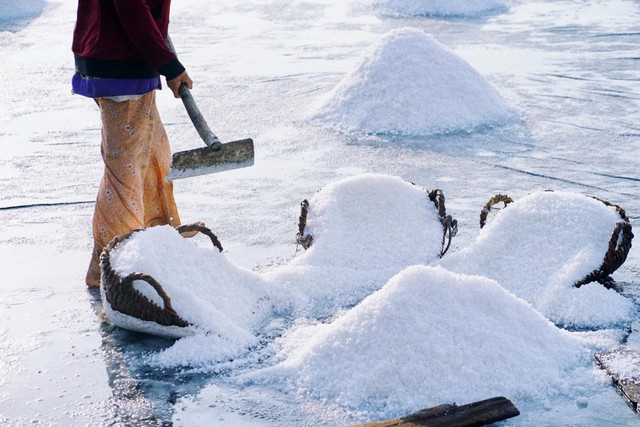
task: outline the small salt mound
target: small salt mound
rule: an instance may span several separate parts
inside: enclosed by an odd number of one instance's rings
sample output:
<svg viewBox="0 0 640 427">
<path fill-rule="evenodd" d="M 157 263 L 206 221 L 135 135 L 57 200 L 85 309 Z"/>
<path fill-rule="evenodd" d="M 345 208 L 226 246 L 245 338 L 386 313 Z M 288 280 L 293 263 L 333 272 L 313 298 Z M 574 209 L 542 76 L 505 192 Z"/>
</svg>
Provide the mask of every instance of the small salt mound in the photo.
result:
<svg viewBox="0 0 640 427">
<path fill-rule="evenodd" d="M 470 17 L 502 11 L 506 9 L 505 5 L 500 0 L 373 0 L 373 6 L 395 14 L 408 15 L 451 17 Z"/>
<path fill-rule="evenodd" d="M 430 199 L 427 191 L 398 177 L 380 174 L 362 174 L 331 183 L 310 198 L 305 234 L 313 234 L 313 244 L 304 255 L 296 259 L 294 264 L 331 266 L 361 269 L 378 269 L 404 267 L 411 264 L 429 262 L 437 259 L 442 248 L 443 227 L 440 222 L 436 206 Z"/>
<path fill-rule="evenodd" d="M 438 259 L 442 248 L 443 230 L 435 205 L 429 198 L 427 191 L 398 177 L 379 174 L 363 174 L 331 183 L 310 198 L 305 233 L 313 236 L 313 245 L 287 265 L 263 275 L 273 289 L 281 289 L 284 301 L 292 307 L 299 317 L 322 317 L 334 315 L 336 310 L 354 305 L 372 292 L 379 289 L 391 277 L 406 266 L 418 263 L 430 263 Z"/>
<path fill-rule="evenodd" d="M 467 63 L 433 38 L 421 30 L 412 28 L 401 28 L 389 32 L 364 52 L 353 71 L 343 78 L 310 117 L 349 130 L 373 133 L 391 133 L 424 135 L 460 131 L 469 131 L 475 128 L 500 124 L 514 119 L 515 114 L 493 87 Z"/>
<path fill-rule="evenodd" d="M 203 235 L 190 239 L 185 239 L 171 226 L 159 226 L 137 232 L 112 250 L 110 256 L 113 269 L 121 278 L 133 272 L 144 272 L 158 281 L 171 299 L 172 305 L 178 315 L 190 323 L 207 336 L 210 345 L 206 358 L 210 360 L 226 357 L 255 344 L 257 340 L 254 331 L 265 319 L 271 308 L 268 302 L 268 295 L 259 276 L 232 264 L 223 253 L 212 247 L 201 247 L 196 244 L 196 239 L 205 239 Z M 162 308 L 163 303 L 151 286 L 144 281 L 135 281 L 134 286 L 149 299 Z"/>
<path fill-rule="evenodd" d="M 467 276 L 449 272 L 440 267 L 412 266 L 398 273 L 381 289 L 331 323 L 300 327 L 278 341 L 278 364 L 249 375 L 247 380 L 270 383 L 281 380 L 300 395 L 371 413 L 382 418 L 400 416 L 422 408 L 448 402 L 470 402 L 502 394 L 514 399 L 545 399 L 567 389 L 567 382 L 575 372 L 570 370 L 578 364 L 591 366 L 590 354 L 576 338 L 554 326 L 522 300 L 507 292 L 494 281 L 480 276 Z"/>
<path fill-rule="evenodd" d="M 467 274 L 480 274 L 496 280 L 504 287 L 527 301 L 556 324 L 571 326 L 596 328 L 629 321 L 633 314 L 633 303 L 612 290 L 608 290 L 596 283 L 575 288 L 574 284 L 599 267 L 603 262 L 611 234 L 620 217 L 615 209 L 584 195 L 560 192 L 537 192 L 516 201 L 498 213 L 480 232 L 474 244 L 444 258 L 439 264 L 450 270 Z"/>
</svg>

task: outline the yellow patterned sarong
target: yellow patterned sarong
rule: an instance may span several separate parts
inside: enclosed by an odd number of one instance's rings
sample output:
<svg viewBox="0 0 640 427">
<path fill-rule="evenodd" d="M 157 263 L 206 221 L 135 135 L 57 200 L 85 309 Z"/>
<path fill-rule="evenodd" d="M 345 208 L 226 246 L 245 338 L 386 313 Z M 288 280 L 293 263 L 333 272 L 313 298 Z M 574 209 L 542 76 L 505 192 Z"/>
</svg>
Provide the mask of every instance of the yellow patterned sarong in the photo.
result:
<svg viewBox="0 0 640 427">
<path fill-rule="evenodd" d="M 136 229 L 167 224 L 174 226 L 180 225 L 180 220 L 173 194 L 173 182 L 165 182 L 171 163 L 171 151 L 166 133 L 158 112 L 155 101 L 155 90 L 138 99 L 119 102 L 106 98 L 96 98 L 102 121 L 102 133 L 101 152 L 104 163 L 104 173 L 97 196 L 93 220 L 94 249 L 86 280 L 88 286 L 99 286 L 99 256 L 103 248 L 116 236 Z"/>
</svg>

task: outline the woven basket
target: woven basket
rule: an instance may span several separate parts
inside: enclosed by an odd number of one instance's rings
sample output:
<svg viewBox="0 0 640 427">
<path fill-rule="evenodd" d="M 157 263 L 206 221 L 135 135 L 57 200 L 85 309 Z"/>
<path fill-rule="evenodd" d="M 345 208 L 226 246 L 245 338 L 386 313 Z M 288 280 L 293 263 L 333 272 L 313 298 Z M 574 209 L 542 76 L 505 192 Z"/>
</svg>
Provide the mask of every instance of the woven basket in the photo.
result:
<svg viewBox="0 0 640 427">
<path fill-rule="evenodd" d="M 442 248 L 441 247 L 440 257 L 443 257 L 450 247 L 452 238 L 457 234 L 457 220 L 453 219 L 451 215 L 447 215 L 445 205 L 445 196 L 441 189 L 435 189 L 427 192 L 429 200 L 433 203 L 438 211 L 439 219 L 443 227 Z M 298 230 L 295 241 L 306 250 L 313 244 L 314 238 L 312 234 L 305 234 L 305 230 L 307 223 L 307 218 L 309 206 L 309 202 L 305 199 L 300 203 L 301 209 L 301 213 L 299 217 Z"/>
<path fill-rule="evenodd" d="M 110 252 L 134 233 L 142 230 L 136 230 L 131 232 L 115 237 L 102 252 L 100 258 L 103 293 L 112 310 L 140 320 L 152 322 L 163 326 L 190 327 L 190 323 L 182 318 L 173 308 L 170 297 L 164 290 L 160 283 L 151 276 L 140 272 L 131 273 L 124 277 L 115 272 L 111 265 Z M 175 228 L 180 233 L 200 232 L 208 236 L 215 247 L 222 251 L 223 249 L 217 237 L 206 227 L 196 224 L 189 224 Z M 138 280 L 147 282 L 157 293 L 162 298 L 164 307 L 160 307 L 151 301 L 133 286 L 133 282 Z"/>
<path fill-rule="evenodd" d="M 613 230 L 609 242 L 607 252 L 605 253 L 602 265 L 574 284 L 575 287 L 579 287 L 585 284 L 593 282 L 598 282 L 608 288 L 612 287 L 613 283 L 609 276 L 614 272 L 625 262 L 630 249 L 632 245 L 633 234 L 630 222 L 624 210 L 619 206 L 593 196 L 588 196 L 602 203 L 607 206 L 614 207 L 620 217 Z M 490 199 L 481 210 L 480 219 L 480 228 L 484 227 L 488 214 L 493 206 L 503 201 L 505 209 L 513 201 L 509 196 L 498 194 Z"/>
</svg>

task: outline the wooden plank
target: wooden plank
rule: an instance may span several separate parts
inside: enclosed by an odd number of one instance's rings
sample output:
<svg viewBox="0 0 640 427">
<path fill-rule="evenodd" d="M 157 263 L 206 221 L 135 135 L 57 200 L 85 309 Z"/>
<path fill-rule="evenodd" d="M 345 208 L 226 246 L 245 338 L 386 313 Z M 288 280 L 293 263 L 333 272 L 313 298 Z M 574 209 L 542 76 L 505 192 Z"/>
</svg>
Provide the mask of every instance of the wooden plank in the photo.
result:
<svg viewBox="0 0 640 427">
<path fill-rule="evenodd" d="M 622 347 L 617 349 L 601 353 L 596 353 L 595 357 L 598 363 L 611 377 L 614 384 L 629 406 L 640 414 L 640 352 L 632 349 Z"/>
<path fill-rule="evenodd" d="M 482 426 L 514 417 L 520 414 L 519 410 L 514 406 L 512 402 L 504 397 L 495 397 L 490 399 L 459 406 L 455 404 L 444 404 L 431 408 L 427 408 L 405 417 L 362 424 L 352 427 L 471 427 Z"/>
</svg>

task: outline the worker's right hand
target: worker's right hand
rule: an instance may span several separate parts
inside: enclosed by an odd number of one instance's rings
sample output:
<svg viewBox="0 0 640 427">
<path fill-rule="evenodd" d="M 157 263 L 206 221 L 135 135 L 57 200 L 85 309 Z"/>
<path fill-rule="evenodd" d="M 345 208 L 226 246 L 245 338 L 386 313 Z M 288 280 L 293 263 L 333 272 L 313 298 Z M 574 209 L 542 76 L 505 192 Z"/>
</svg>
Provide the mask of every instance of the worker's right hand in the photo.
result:
<svg viewBox="0 0 640 427">
<path fill-rule="evenodd" d="M 186 70 L 183 73 L 171 80 L 167 80 L 167 84 L 173 93 L 175 98 L 180 98 L 179 90 L 180 86 L 183 82 L 186 84 L 189 89 L 192 89 L 193 83 Z"/>
</svg>

